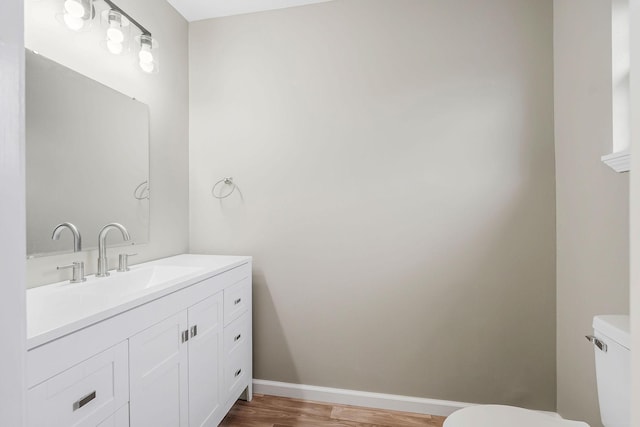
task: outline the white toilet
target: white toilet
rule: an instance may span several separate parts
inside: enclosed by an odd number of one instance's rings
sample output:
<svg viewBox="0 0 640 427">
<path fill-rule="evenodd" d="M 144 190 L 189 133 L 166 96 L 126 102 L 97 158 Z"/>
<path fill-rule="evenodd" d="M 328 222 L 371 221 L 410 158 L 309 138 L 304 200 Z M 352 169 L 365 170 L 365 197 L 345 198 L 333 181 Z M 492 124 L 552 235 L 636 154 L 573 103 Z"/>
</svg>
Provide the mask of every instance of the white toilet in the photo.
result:
<svg viewBox="0 0 640 427">
<path fill-rule="evenodd" d="M 594 344 L 596 359 L 596 369 L 599 403 L 603 425 L 607 427 L 630 427 L 630 327 L 629 316 L 611 315 L 607 316 L 596 316 L 593 321 L 594 335 L 586 337 Z M 566 420 L 544 413 L 516 407 L 497 405 L 480 405 L 464 408 L 454 413 L 445 420 L 443 427 L 589 427 L 587 423 Z"/>
</svg>

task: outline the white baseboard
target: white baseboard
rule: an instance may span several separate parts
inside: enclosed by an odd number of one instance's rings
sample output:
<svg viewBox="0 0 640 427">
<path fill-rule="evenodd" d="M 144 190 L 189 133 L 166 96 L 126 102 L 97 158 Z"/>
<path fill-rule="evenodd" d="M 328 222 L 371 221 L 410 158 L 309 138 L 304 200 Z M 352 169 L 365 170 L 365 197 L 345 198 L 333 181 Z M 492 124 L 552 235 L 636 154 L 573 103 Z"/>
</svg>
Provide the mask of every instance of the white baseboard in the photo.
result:
<svg viewBox="0 0 640 427">
<path fill-rule="evenodd" d="M 372 408 L 443 416 L 447 416 L 462 408 L 473 405 L 474 404 L 467 403 L 432 399 L 377 393 L 304 385 L 254 379 L 253 384 L 254 393 L 322 402 L 336 404 L 358 406 Z"/>
<path fill-rule="evenodd" d="M 333 388 L 253 379 L 253 393 L 328 403 L 397 411 L 444 416 L 448 416 L 457 410 L 470 406 L 474 406 L 477 404 L 470 403 L 404 396 Z M 557 413 L 540 411 L 549 415 L 561 418 Z"/>
</svg>

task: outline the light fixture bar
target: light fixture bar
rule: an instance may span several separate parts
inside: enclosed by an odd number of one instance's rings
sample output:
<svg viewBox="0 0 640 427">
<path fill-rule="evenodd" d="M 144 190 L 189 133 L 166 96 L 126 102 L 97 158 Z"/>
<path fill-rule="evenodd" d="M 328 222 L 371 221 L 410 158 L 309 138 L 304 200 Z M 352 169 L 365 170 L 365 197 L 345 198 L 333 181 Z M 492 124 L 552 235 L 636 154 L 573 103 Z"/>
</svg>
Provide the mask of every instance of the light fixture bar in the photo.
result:
<svg viewBox="0 0 640 427">
<path fill-rule="evenodd" d="M 124 16 L 141 31 L 143 35 L 150 36 L 152 36 L 151 32 L 150 32 L 140 24 L 123 10 L 110 0 L 103 0 L 106 4 L 110 6 L 111 8 L 112 9 L 118 12 Z"/>
</svg>

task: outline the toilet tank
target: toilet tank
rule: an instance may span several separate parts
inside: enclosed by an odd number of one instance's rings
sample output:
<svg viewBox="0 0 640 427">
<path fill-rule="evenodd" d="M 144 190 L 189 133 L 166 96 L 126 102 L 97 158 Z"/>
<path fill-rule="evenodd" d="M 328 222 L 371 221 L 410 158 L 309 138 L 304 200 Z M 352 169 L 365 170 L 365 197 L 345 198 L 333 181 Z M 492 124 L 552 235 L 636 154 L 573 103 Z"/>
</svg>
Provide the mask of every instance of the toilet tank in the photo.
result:
<svg viewBox="0 0 640 427">
<path fill-rule="evenodd" d="M 629 316 L 623 315 L 606 315 L 593 317 L 595 359 L 599 404 L 602 422 L 605 427 L 630 427 L 630 410 L 631 388 L 630 379 L 631 375 L 630 366 L 630 323 Z"/>
</svg>

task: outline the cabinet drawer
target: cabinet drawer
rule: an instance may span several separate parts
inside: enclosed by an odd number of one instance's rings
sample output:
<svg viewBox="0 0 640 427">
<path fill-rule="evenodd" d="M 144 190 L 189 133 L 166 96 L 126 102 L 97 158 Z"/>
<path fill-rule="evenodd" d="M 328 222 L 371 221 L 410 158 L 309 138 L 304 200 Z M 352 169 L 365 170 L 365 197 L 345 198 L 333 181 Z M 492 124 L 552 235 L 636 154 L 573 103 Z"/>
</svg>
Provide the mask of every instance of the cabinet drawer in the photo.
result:
<svg viewBox="0 0 640 427">
<path fill-rule="evenodd" d="M 128 345 L 125 341 L 83 362 L 32 388 L 27 392 L 28 404 L 28 427 L 94 427 L 114 413 L 129 400 L 128 391 Z"/>
<path fill-rule="evenodd" d="M 238 349 L 250 339 L 251 330 L 250 326 L 250 316 L 246 314 L 233 322 L 224 329 L 224 350 L 225 360 L 229 360 L 233 357 L 235 353 L 238 353 Z"/>
<path fill-rule="evenodd" d="M 248 385 L 249 377 L 249 366 L 247 354 L 249 348 L 248 343 L 245 342 L 242 346 L 238 347 L 234 353 L 234 357 L 227 361 L 225 368 L 225 400 L 233 399 L 234 400 L 238 398 L 241 391 Z"/>
<path fill-rule="evenodd" d="M 224 290 L 224 325 L 227 325 L 247 311 L 251 306 L 251 281 L 249 277 L 246 277 L 230 287 Z"/>
</svg>

